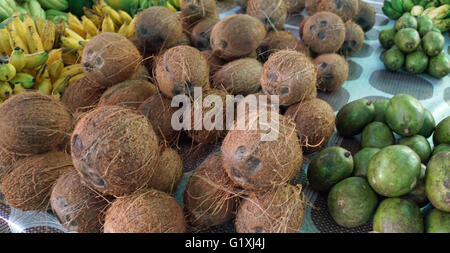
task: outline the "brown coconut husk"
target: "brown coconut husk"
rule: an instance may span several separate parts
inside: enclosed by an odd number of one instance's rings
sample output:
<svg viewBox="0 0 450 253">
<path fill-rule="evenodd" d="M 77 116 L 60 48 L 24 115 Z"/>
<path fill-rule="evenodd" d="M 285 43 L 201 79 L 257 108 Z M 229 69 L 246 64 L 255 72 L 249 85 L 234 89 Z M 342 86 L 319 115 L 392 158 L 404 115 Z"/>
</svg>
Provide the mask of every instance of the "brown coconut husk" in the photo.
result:
<svg viewBox="0 0 450 253">
<path fill-rule="evenodd" d="M 294 178 L 299 171 L 302 165 L 302 151 L 293 121 L 279 114 L 279 124 L 275 125 L 263 124 L 259 123 L 257 130 L 251 130 L 264 116 L 261 112 L 253 112 L 245 116 L 246 125 L 245 130 L 231 130 L 227 135 L 222 144 L 223 165 L 227 173 L 232 180 L 243 188 L 250 190 L 260 190 L 269 189 L 281 184 L 288 182 Z M 263 134 L 269 133 L 261 126 L 269 127 L 278 134 L 276 140 L 272 141 L 265 141 L 261 139 Z M 268 122 L 276 112 L 268 111 Z M 235 129 L 239 126 L 235 123 Z"/>
<path fill-rule="evenodd" d="M 301 52 L 308 56 L 310 55 L 309 49 L 306 47 L 302 41 L 297 39 L 291 32 L 285 31 L 279 31 L 273 32 L 268 33 L 266 37 L 257 50 L 258 55 L 258 59 L 263 62 L 266 62 L 271 55 L 276 52 L 282 50 L 293 50 Z"/>
<path fill-rule="evenodd" d="M 299 233 L 303 222 L 304 214 L 306 207 L 306 200 L 302 193 L 302 185 L 294 186 L 288 184 L 284 184 L 274 189 L 266 192 L 253 192 L 246 198 L 242 202 L 238 210 L 235 223 L 236 233 Z"/>
<path fill-rule="evenodd" d="M 269 111 L 273 110 L 278 112 L 279 110 L 279 104 L 276 104 L 275 101 L 272 101 L 271 96 L 261 92 L 257 92 L 259 93 L 250 94 L 243 99 L 239 101 L 237 101 L 236 106 L 236 119 L 239 112 L 240 113 L 241 108 L 242 104 L 245 104 L 245 109 L 244 113 L 246 114 L 263 109 L 264 110 L 269 110 Z M 257 106 L 255 109 L 255 105 Z M 260 97 L 263 96 L 265 97 Z"/>
<path fill-rule="evenodd" d="M 138 112 L 133 110 L 117 106 L 102 106 L 90 112 L 78 122 L 72 135 L 71 142 L 71 149 L 73 162 L 76 169 L 81 174 L 83 179 L 96 189 L 106 195 L 121 196 L 132 193 L 146 186 L 155 171 L 159 156 L 159 147 L 158 140 L 151 125 L 146 117 Z"/>
<path fill-rule="evenodd" d="M 202 20 L 210 18 L 214 19 L 218 19 L 218 15 L 217 11 L 216 2 L 215 0 L 182 0 L 180 8 L 182 17 L 185 27 L 193 27 L 197 24 Z"/>
<path fill-rule="evenodd" d="M 170 48 L 176 45 L 183 34 L 182 24 L 177 14 L 165 7 L 157 6 L 153 6 L 142 11 L 139 15 L 136 22 L 136 37 L 143 42 L 149 54 L 157 53 L 164 49 Z"/>
<path fill-rule="evenodd" d="M 151 76 L 146 67 L 142 64 L 140 64 L 135 71 L 128 79 L 129 80 L 148 80 L 152 77 Z"/>
<path fill-rule="evenodd" d="M 360 4 L 360 0 L 321 0 L 317 7 L 318 12 L 319 11 L 326 11 L 331 12 L 341 17 L 344 22 L 346 22 L 353 19 L 359 12 L 361 7 Z"/>
<path fill-rule="evenodd" d="M 201 51 L 202 55 L 207 59 L 210 71 L 210 76 L 211 76 L 219 69 L 228 62 L 214 55 L 212 50 L 204 50 L 206 51 Z"/>
<path fill-rule="evenodd" d="M 359 12 L 353 19 L 353 20 L 356 24 L 360 25 L 364 32 L 371 30 L 374 26 L 376 22 L 376 14 L 374 9 L 373 6 L 366 2 L 362 1 L 360 1 L 360 7 L 361 7 Z"/>
<path fill-rule="evenodd" d="M 104 228 L 104 233 L 182 233 L 186 232 L 186 223 L 182 208 L 178 204 L 174 198 L 166 193 L 155 190 L 147 190 L 149 191 L 136 193 L 128 196 L 116 199 L 106 213 Z"/>
<path fill-rule="evenodd" d="M 8 176 L 12 171 L 14 168 L 15 163 L 19 161 L 22 157 L 8 152 L 0 148 L 0 185 L 1 185 L 4 178 Z"/>
<path fill-rule="evenodd" d="M 287 8 L 284 0 L 273 0 L 269 1 L 263 0 L 249 0 L 247 4 L 247 14 L 256 18 L 260 20 L 264 25 L 267 31 L 271 31 L 284 30 L 284 26 L 286 22 L 287 16 Z"/>
<path fill-rule="evenodd" d="M 29 156 L 22 159 L 14 165 L 12 172 L 4 178 L 1 186 L 1 190 L 9 205 L 14 208 L 24 211 L 29 211 L 33 210 L 40 211 L 44 211 L 50 209 L 49 201 L 52 188 L 60 176 L 73 169 L 72 161 L 70 155 L 60 152 L 51 152 L 44 154 Z"/>
<path fill-rule="evenodd" d="M 300 38 L 304 39 L 303 38 L 303 30 L 307 20 L 310 16 L 303 18 L 299 25 L 299 32 Z"/>
<path fill-rule="evenodd" d="M 345 40 L 345 27 L 344 23 L 340 17 L 330 12 L 318 12 L 306 20 L 303 29 L 303 34 L 302 38 L 306 45 L 314 52 L 319 54 L 332 53 L 336 52 L 340 49 L 343 44 Z"/>
<path fill-rule="evenodd" d="M 305 8 L 307 12 L 309 15 L 310 16 L 314 15 L 317 11 L 318 5 L 320 4 L 321 0 L 305 0 Z"/>
<path fill-rule="evenodd" d="M 50 96 L 45 95 L 39 92 L 25 92 L 14 96 L 4 102 L 0 108 L 1 115 L 0 116 L 0 147 L 6 151 L 18 155 L 25 155 L 38 154 L 54 150 L 60 145 L 71 132 L 73 119 L 68 109 L 60 102 Z"/>
<path fill-rule="evenodd" d="M 198 229 L 202 229 L 226 223 L 234 217 L 239 203 L 239 196 L 243 193 L 235 188 L 237 187 L 234 183 L 228 176 L 222 166 L 222 157 L 219 155 L 215 155 L 200 165 L 191 176 L 188 181 L 183 195 L 184 205 L 189 223 Z"/>
<path fill-rule="evenodd" d="M 90 40 L 83 50 L 82 63 L 84 72 L 87 78 L 106 88 L 110 87 L 129 78 L 135 71 L 142 61 L 142 56 L 132 42 L 122 35 L 115 33 L 101 33 Z"/>
<path fill-rule="evenodd" d="M 258 19 L 248 15 L 240 14 L 236 14 L 225 18 L 218 22 L 213 28 L 211 35 L 211 47 L 215 55 L 225 60 L 229 61 L 248 56 L 254 52 L 266 36 L 266 31 L 264 25 Z"/>
<path fill-rule="evenodd" d="M 99 101 L 98 106 L 116 105 L 130 108 L 137 109 L 145 100 L 154 95 L 158 93 L 156 86 L 148 81 L 142 80 L 128 80 L 111 87 L 104 92 Z"/>
<path fill-rule="evenodd" d="M 193 46 L 200 50 L 207 50 L 211 48 L 210 41 L 211 32 L 214 25 L 218 23 L 220 19 L 216 18 L 207 18 L 198 22 L 193 28 L 190 37 L 190 41 Z"/>
<path fill-rule="evenodd" d="M 280 95 L 280 105 L 289 105 L 316 97 L 317 93 L 316 87 L 317 77 L 317 68 L 312 62 L 310 58 L 299 52 L 288 50 L 282 50 L 272 55 L 264 65 L 261 77 L 261 83 L 264 93 L 271 95 Z"/>
<path fill-rule="evenodd" d="M 302 11 L 305 7 L 305 0 L 284 0 L 285 4 L 286 4 L 287 12 L 290 13 L 298 13 Z"/>
<path fill-rule="evenodd" d="M 170 148 L 164 148 L 161 153 L 158 165 L 156 171 L 149 182 L 148 187 L 154 189 L 159 190 L 165 192 L 169 194 L 173 194 L 177 189 L 182 177 L 183 171 L 183 167 L 182 160 L 179 154 L 174 150 Z"/>
<path fill-rule="evenodd" d="M 110 202 L 111 198 L 103 196 L 99 193 L 89 187 L 81 178 L 75 170 L 66 173 L 59 178 L 53 188 L 50 199 L 52 210 L 62 225 L 70 232 L 87 233 L 101 233 L 106 209 Z"/>
<path fill-rule="evenodd" d="M 188 46 L 178 46 L 170 49 L 158 57 L 155 70 L 158 87 L 163 94 L 168 97 L 171 98 L 177 95 L 184 94 L 191 95 L 195 86 L 204 88 L 208 88 L 210 84 L 209 79 L 209 68 L 207 60 L 203 56 L 198 49 Z"/>
<path fill-rule="evenodd" d="M 350 21 L 345 24 L 346 30 L 345 40 L 340 50 L 339 49 L 340 54 L 344 55 L 344 56 L 348 57 L 355 54 L 356 53 L 361 49 L 364 43 L 365 35 L 363 29 L 357 24 L 353 22 Z"/>
<path fill-rule="evenodd" d="M 304 153 L 310 154 L 316 151 L 321 147 L 327 144 L 334 131 L 335 125 L 335 117 L 333 108 L 326 102 L 320 99 L 310 99 L 312 100 L 305 101 L 299 104 L 293 105 L 289 107 L 285 115 L 293 119 L 295 123 L 301 143 L 303 147 Z"/>
<path fill-rule="evenodd" d="M 314 59 L 314 64 L 316 64 L 318 71 L 318 89 L 322 91 L 328 92 L 332 92 L 339 89 L 345 82 L 349 76 L 349 66 L 347 60 L 343 56 L 336 54 L 324 54 Z"/>
<path fill-rule="evenodd" d="M 243 58 L 228 63 L 221 68 L 216 72 L 212 78 L 213 82 L 213 86 L 219 89 L 224 89 L 231 94 L 236 95 L 240 94 L 245 95 L 256 93 L 260 88 L 260 82 L 262 70 L 262 64 L 255 59 L 249 58 Z"/>
<path fill-rule="evenodd" d="M 66 88 L 61 99 L 61 101 L 73 114 L 79 110 L 89 110 L 89 108 L 95 107 L 104 91 L 105 91 L 105 88 L 88 79 L 87 77 L 83 77 L 83 78 L 77 81 Z"/>
</svg>

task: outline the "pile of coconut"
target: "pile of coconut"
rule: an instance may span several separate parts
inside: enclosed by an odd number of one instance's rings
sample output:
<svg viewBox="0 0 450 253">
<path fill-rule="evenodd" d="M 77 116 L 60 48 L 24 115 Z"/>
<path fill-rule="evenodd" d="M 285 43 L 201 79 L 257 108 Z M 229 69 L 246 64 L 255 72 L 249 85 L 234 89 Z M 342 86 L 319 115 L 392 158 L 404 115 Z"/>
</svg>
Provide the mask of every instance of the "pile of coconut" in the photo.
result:
<svg viewBox="0 0 450 253">
<path fill-rule="evenodd" d="M 180 16 L 164 7 L 151 7 L 140 13 L 136 25 L 136 37 L 131 40 L 115 33 L 103 33 L 91 39 L 84 49 L 82 59 L 85 77 L 67 87 L 60 101 L 37 92 L 22 93 L 11 98 L 0 107 L 0 179 L 1 191 L 10 206 L 25 211 L 52 211 L 67 230 L 81 233 L 92 232 L 182 233 L 191 227 L 201 230 L 235 220 L 236 232 L 300 232 L 305 204 L 301 185 L 292 184 L 302 166 L 304 153 L 308 154 L 327 144 L 334 130 L 335 118 L 332 106 L 317 98 L 317 88 L 331 92 L 341 86 L 349 74 L 346 59 L 334 53 L 350 54 L 360 49 L 364 36 L 361 27 L 352 21 L 370 24 L 369 15 L 368 7 L 356 1 L 321 1 L 317 12 L 308 9 L 312 15 L 301 24 L 302 41 L 283 29 L 289 6 L 298 1 L 248 1 L 247 14 L 238 14 L 219 20 L 215 0 L 187 1 L 182 1 Z M 256 130 L 251 126 L 266 114 L 248 108 L 244 116 L 245 128 L 240 130 L 175 130 L 172 126 L 173 115 L 179 108 L 171 106 L 173 97 L 185 94 L 192 104 L 204 102 L 193 95 L 196 88 L 202 89 L 203 97 L 211 95 L 221 98 L 225 107 L 227 95 L 279 95 L 279 104 L 268 108 L 269 115 L 278 117 L 277 138 L 271 142 L 260 139 L 267 129 Z M 184 190 L 183 207 L 173 198 L 183 174 L 183 166 L 179 148 L 180 136 L 191 139 L 193 144 L 222 146 L 220 152 L 212 154 L 191 175 Z M 203 107 L 202 114 L 206 115 L 211 107 Z"/>
</svg>

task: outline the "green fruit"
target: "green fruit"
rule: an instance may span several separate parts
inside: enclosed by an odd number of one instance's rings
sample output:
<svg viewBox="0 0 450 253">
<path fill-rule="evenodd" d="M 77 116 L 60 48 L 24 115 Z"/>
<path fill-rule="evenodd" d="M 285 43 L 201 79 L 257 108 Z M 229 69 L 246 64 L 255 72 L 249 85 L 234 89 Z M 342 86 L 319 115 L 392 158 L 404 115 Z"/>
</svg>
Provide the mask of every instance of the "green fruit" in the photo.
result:
<svg viewBox="0 0 450 253">
<path fill-rule="evenodd" d="M 450 213 L 443 212 L 437 209 L 432 209 L 429 213 L 425 218 L 425 232 L 428 233 L 450 233 Z"/>
<path fill-rule="evenodd" d="M 429 138 L 433 133 L 435 129 L 436 125 L 435 119 L 434 118 L 432 114 L 429 110 L 424 108 L 424 123 L 421 129 L 418 133 L 420 135 L 424 136 L 425 138 Z"/>
<path fill-rule="evenodd" d="M 373 189 L 379 194 L 388 197 L 396 197 L 404 195 L 411 191 L 416 185 L 420 177 L 421 169 L 420 157 L 409 147 L 401 145 L 392 145 L 394 146 L 389 146 L 383 149 L 372 158 L 369 164 L 368 171 L 368 180 Z"/>
<path fill-rule="evenodd" d="M 419 180 L 419 181 L 415 188 L 410 192 L 402 197 L 402 198 L 413 202 L 419 206 L 419 207 L 423 207 L 427 205 L 429 203 L 428 199 L 426 195 L 425 186 L 425 180 Z"/>
<path fill-rule="evenodd" d="M 386 122 L 391 129 L 398 134 L 402 136 L 412 136 L 418 133 L 421 129 L 424 123 L 424 110 L 420 102 L 415 98 L 410 95 L 406 94 L 396 94 L 390 101 L 388 106 L 386 110 Z"/>
<path fill-rule="evenodd" d="M 436 78 L 442 78 L 446 76 L 447 76 L 450 71 L 450 62 L 446 56 L 442 53 L 437 56 L 431 58 L 429 64 L 428 69 L 428 73 L 432 76 Z"/>
<path fill-rule="evenodd" d="M 418 206 L 414 203 L 410 201 L 399 198 L 389 198 L 382 201 L 376 211 L 373 222 L 373 229 L 375 232 L 386 233 L 423 233 L 424 229 L 423 218 L 420 210 Z"/>
<path fill-rule="evenodd" d="M 428 198 L 433 205 L 433 206 L 442 211 L 446 212 L 450 212 L 450 152 L 444 152 L 440 152 L 433 156 L 428 164 L 425 185 Z"/>
<path fill-rule="evenodd" d="M 403 66 L 405 62 L 405 56 L 401 50 L 395 45 L 394 46 L 385 52 L 383 61 L 385 66 L 390 70 L 395 71 L 400 70 Z"/>
<path fill-rule="evenodd" d="M 429 60 L 428 56 L 426 55 L 424 51 L 420 50 L 416 50 L 415 52 L 410 53 L 406 56 L 405 69 L 409 72 L 411 73 L 418 74 L 422 73 L 427 69 Z"/>
<path fill-rule="evenodd" d="M 395 28 L 390 28 L 382 30 L 379 34 L 379 41 L 383 48 L 388 49 L 395 45 L 394 39 L 395 37 L 396 32 Z"/>
<path fill-rule="evenodd" d="M 326 192 L 335 184 L 344 179 L 348 177 L 352 174 L 354 166 L 353 159 L 351 153 L 347 150 L 343 148 L 339 147 L 328 147 L 320 152 L 312 161 L 308 169 L 307 176 L 310 184 L 312 188 L 318 191 Z"/>
<path fill-rule="evenodd" d="M 450 146 L 450 115 L 443 120 L 436 126 L 433 138 L 433 141 L 435 146 L 441 144 L 449 144 Z"/>
<path fill-rule="evenodd" d="M 405 28 L 400 30 L 396 33 L 396 34 L 394 38 L 395 43 L 399 48 L 402 52 L 408 53 L 412 52 L 416 50 L 420 44 L 421 41 L 419 33 L 414 29 L 412 28 Z"/>
<path fill-rule="evenodd" d="M 361 140 L 361 144 L 363 148 L 383 148 L 387 146 L 395 144 L 395 139 L 393 134 L 390 128 L 385 124 L 381 122 L 372 122 L 365 127 L 362 133 Z"/>
<path fill-rule="evenodd" d="M 433 156 L 441 152 L 450 152 L 450 145 L 448 144 L 441 144 L 437 146 L 436 146 L 433 151 L 432 156 Z"/>
<path fill-rule="evenodd" d="M 414 17 L 410 15 L 404 15 L 398 19 L 395 25 L 395 29 L 398 31 L 405 28 L 410 28 L 417 29 L 418 23 L 415 17 Z"/>
<path fill-rule="evenodd" d="M 381 99 L 374 102 L 375 112 L 375 117 L 374 121 L 381 122 L 385 123 L 385 113 L 390 100 L 386 99 Z"/>
<path fill-rule="evenodd" d="M 378 202 L 377 196 L 365 179 L 358 177 L 352 177 L 345 179 L 333 186 L 328 195 L 328 208 L 329 212 L 337 224 L 344 227 L 349 228 L 360 226 L 368 222 L 375 210 Z"/>
<path fill-rule="evenodd" d="M 381 150 L 377 148 L 364 148 L 361 150 L 353 157 L 354 161 L 354 175 L 357 176 L 362 177 L 366 179 L 367 177 L 367 173 L 368 167 L 370 160 Z"/>
<path fill-rule="evenodd" d="M 352 102 L 344 106 L 338 113 L 336 119 L 336 127 L 341 136 L 350 137 L 359 134 L 363 129 L 366 125 L 373 121 L 375 114 L 375 110 L 374 106 L 372 102 L 366 99 L 360 99 Z"/>
<path fill-rule="evenodd" d="M 430 157 L 432 150 L 430 145 L 426 138 L 420 135 L 415 135 L 411 137 L 406 137 L 400 140 L 399 143 L 400 145 L 404 145 L 409 147 L 415 151 L 419 156 L 422 162 L 422 163 L 426 163 Z"/>
<path fill-rule="evenodd" d="M 417 29 L 421 37 L 425 36 L 425 35 L 433 29 L 433 21 L 428 16 L 424 15 L 417 17 Z"/>
<path fill-rule="evenodd" d="M 422 44 L 424 51 L 427 55 L 431 57 L 436 56 L 440 54 L 444 48 L 445 43 L 445 39 L 443 35 L 440 33 L 432 31 L 430 31 L 424 36 L 422 40 Z"/>
</svg>

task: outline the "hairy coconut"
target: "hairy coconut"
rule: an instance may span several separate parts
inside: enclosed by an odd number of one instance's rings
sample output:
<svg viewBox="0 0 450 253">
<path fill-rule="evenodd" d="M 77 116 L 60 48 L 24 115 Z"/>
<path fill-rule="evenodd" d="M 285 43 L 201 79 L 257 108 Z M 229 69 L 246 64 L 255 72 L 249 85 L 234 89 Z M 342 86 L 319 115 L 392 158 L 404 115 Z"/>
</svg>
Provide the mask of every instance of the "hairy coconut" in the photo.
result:
<svg viewBox="0 0 450 253">
<path fill-rule="evenodd" d="M 159 158 L 159 151 L 158 140 L 148 119 L 143 115 L 136 111 L 117 106 L 104 106 L 93 110 L 80 120 L 76 126 L 71 139 L 71 149 L 74 166 L 86 181 L 96 189 L 105 194 L 110 195 L 120 196 L 132 193 L 141 188 L 146 186 L 154 172 Z"/>
<path fill-rule="evenodd" d="M 236 212 L 239 201 L 240 192 L 236 190 L 236 186 L 233 181 L 229 178 L 222 166 L 222 157 L 219 155 L 215 155 L 200 165 L 194 172 L 189 179 L 184 192 L 184 206 L 187 213 L 188 221 L 197 228 L 206 228 L 226 223 L 232 219 Z"/>
<path fill-rule="evenodd" d="M 362 47 L 364 43 L 365 35 L 363 29 L 357 24 L 353 22 L 350 21 L 345 24 L 346 30 L 345 40 L 339 52 L 345 56 L 350 56 L 358 52 Z"/>
<path fill-rule="evenodd" d="M 11 153 L 6 151 L 1 148 L 0 149 L 0 186 L 4 178 L 10 174 L 14 168 L 15 163 L 19 161 L 22 157 Z"/>
<path fill-rule="evenodd" d="M 165 53 L 158 57 L 156 67 L 155 69 L 158 86 L 161 92 L 168 97 L 171 98 L 177 95 L 184 94 L 191 95 L 193 91 L 194 87 L 208 88 L 210 83 L 209 80 L 209 68 L 207 60 L 203 56 L 198 49 L 188 46 L 176 46 L 166 51 Z"/>
<path fill-rule="evenodd" d="M 313 51 L 318 54 L 331 53 L 337 52 L 341 47 L 345 40 L 345 25 L 340 17 L 330 12 L 318 12 L 306 20 L 303 29 L 303 34 L 302 38 L 306 45 Z"/>
<path fill-rule="evenodd" d="M 248 15 L 242 14 L 236 14 L 225 18 L 218 22 L 213 28 L 211 35 L 211 47 L 215 55 L 221 58 L 229 61 L 231 60 L 248 56 L 254 52 L 266 36 L 266 31 L 264 25 L 258 19 Z"/>
<path fill-rule="evenodd" d="M 214 55 L 212 50 L 204 50 L 206 51 L 201 51 L 201 52 L 206 59 L 207 59 L 210 71 L 210 76 L 211 76 L 219 69 L 228 62 L 224 60 L 215 55 Z"/>
<path fill-rule="evenodd" d="M 182 0 L 180 8 L 183 20 L 184 23 L 190 26 L 193 26 L 199 22 L 204 19 L 212 18 L 217 19 L 218 17 L 217 9 L 215 0 Z"/>
<path fill-rule="evenodd" d="M 316 64 L 318 71 L 318 89 L 327 92 L 332 92 L 339 89 L 345 82 L 349 76 L 349 65 L 346 59 L 342 56 L 338 54 L 325 54 L 321 55 L 314 60 L 314 64 Z"/>
<path fill-rule="evenodd" d="M 73 119 L 68 109 L 60 102 L 50 96 L 45 95 L 39 92 L 25 92 L 14 96 L 3 103 L 0 108 L 0 147 L 8 152 L 18 155 L 25 155 L 38 154 L 54 150 L 61 144 L 71 132 Z"/>
<path fill-rule="evenodd" d="M 164 49 L 170 48 L 176 45 L 181 37 L 183 36 L 183 29 L 182 24 L 176 13 L 165 7 L 159 6 L 153 6 L 142 11 L 138 16 L 135 28 L 136 37 L 144 43 L 149 53 L 156 53 Z"/>
<path fill-rule="evenodd" d="M 272 55 L 264 65 L 261 77 L 261 85 L 264 92 L 269 95 L 280 95 L 280 105 L 289 105 L 316 97 L 317 93 L 316 85 L 317 79 L 317 71 L 316 67 L 309 58 L 300 52 L 287 50 L 282 50 Z"/>
<path fill-rule="evenodd" d="M 303 18 L 300 23 L 299 26 L 299 35 L 302 40 L 303 38 L 303 30 L 306 23 L 307 19 L 309 19 L 310 16 Z"/>
<path fill-rule="evenodd" d="M 232 180 L 243 188 L 251 190 L 259 190 L 271 188 L 289 181 L 294 178 L 299 171 L 302 165 L 302 151 L 293 121 L 283 116 L 269 110 L 266 115 L 260 112 L 252 112 L 238 119 L 234 126 L 234 130 L 230 130 L 222 144 L 223 165 L 227 173 Z M 246 122 L 245 127 L 239 125 L 239 121 Z M 278 123 L 273 119 L 278 116 Z"/>
<path fill-rule="evenodd" d="M 254 192 L 244 199 L 238 209 L 235 222 L 235 226 L 237 233 L 299 233 L 301 228 L 304 216 L 304 212 L 306 208 L 306 201 L 301 192 L 302 186 L 293 186 L 288 184 L 284 184 L 272 190 L 263 193 L 259 192 Z"/>
<path fill-rule="evenodd" d="M 127 196 L 116 199 L 106 213 L 104 228 L 104 233 L 184 233 L 186 230 L 186 223 L 182 209 L 178 204 L 174 198 L 166 193 L 151 189 L 145 192 L 140 192 Z"/>
<path fill-rule="evenodd" d="M 305 0 L 305 8 L 307 12 L 309 15 L 310 16 L 314 15 L 317 11 L 318 5 L 320 4 L 321 0 Z"/>
<path fill-rule="evenodd" d="M 200 50 L 206 50 L 211 48 L 210 41 L 211 32 L 215 24 L 219 22 L 219 18 L 208 18 L 202 20 L 195 25 L 192 30 L 190 37 L 190 41 L 193 46 Z"/>
<path fill-rule="evenodd" d="M 335 117 L 333 108 L 328 103 L 323 100 L 315 98 L 289 107 L 285 115 L 286 116 L 292 118 L 295 122 L 302 146 L 305 153 L 311 153 L 315 151 L 319 148 L 327 144 L 334 131 L 335 125 Z"/>
<path fill-rule="evenodd" d="M 128 80 L 111 87 L 104 92 L 99 101 L 98 106 L 117 105 L 137 109 L 145 100 L 154 95 L 158 92 L 156 86 L 149 82 L 145 80 Z"/>
<path fill-rule="evenodd" d="M 216 72 L 212 78 L 213 82 L 213 86 L 219 89 L 223 89 L 227 90 L 230 94 L 239 95 L 237 94 L 246 95 L 257 92 L 261 86 L 260 87 L 260 82 L 262 70 L 262 64 L 255 59 L 249 58 L 242 58 L 228 63 L 221 68 Z"/>
<path fill-rule="evenodd" d="M 318 11 L 326 11 L 331 12 L 341 17 L 344 22 L 351 20 L 359 13 L 361 7 L 360 4 L 360 0 L 321 0 L 317 8 Z"/>
<path fill-rule="evenodd" d="M 49 201 L 52 189 L 58 178 L 65 173 L 73 169 L 72 161 L 70 155 L 60 152 L 51 152 L 47 153 L 25 157 L 15 164 L 11 173 L 3 179 L 1 190 L 9 205 L 14 208 L 24 211 L 37 210 L 44 211 L 50 209 Z"/>
<path fill-rule="evenodd" d="M 256 18 L 260 20 L 264 25 L 267 31 L 280 30 L 284 30 L 284 26 L 286 22 L 287 14 L 287 8 L 284 0 L 273 0 L 269 1 L 265 0 L 249 0 L 247 6 L 247 14 Z"/>
<path fill-rule="evenodd" d="M 83 78 L 68 86 L 65 90 L 61 99 L 61 101 L 71 112 L 75 113 L 80 110 L 88 110 L 96 106 L 100 98 L 105 90 L 105 88 L 97 84 L 86 77 Z"/>
<path fill-rule="evenodd" d="M 183 174 L 183 167 L 182 160 L 179 154 L 175 150 L 168 148 L 162 150 L 157 168 L 148 185 L 150 188 L 162 191 L 172 195 L 176 191 Z"/>
<path fill-rule="evenodd" d="M 263 62 L 266 62 L 271 55 L 276 52 L 282 50 L 293 50 L 301 52 L 308 56 L 310 53 L 308 48 L 304 44 L 301 40 L 297 40 L 297 39 L 291 32 L 285 31 L 277 31 L 268 33 L 265 39 L 260 45 L 257 50 L 258 55 L 258 59 Z"/>
<path fill-rule="evenodd" d="M 362 1 L 360 1 L 361 4 L 361 8 L 358 14 L 354 17 L 353 21 L 357 24 L 360 25 L 364 32 L 371 30 L 374 26 L 376 22 L 376 13 L 373 7 L 373 6 L 366 2 Z"/>
<path fill-rule="evenodd" d="M 271 96 L 261 92 L 257 93 L 251 94 L 239 100 L 237 96 L 236 107 L 236 114 L 239 115 L 243 115 L 259 110 L 265 110 L 279 112 L 279 105 L 276 101 L 272 100 Z"/>
<path fill-rule="evenodd" d="M 106 32 L 98 35 L 91 39 L 85 47 L 83 51 L 82 62 L 84 72 L 87 78 L 106 88 L 128 79 L 135 71 L 141 62 L 142 58 L 141 54 L 130 40 L 119 34 Z"/>
<path fill-rule="evenodd" d="M 287 12 L 290 13 L 298 13 L 302 11 L 305 7 L 305 0 L 284 0 L 285 4 L 286 4 Z"/>
<path fill-rule="evenodd" d="M 70 232 L 87 233 L 98 233 L 102 232 L 102 228 L 104 221 L 104 214 L 109 203 L 109 199 L 103 196 L 92 189 L 84 182 L 75 170 L 71 170 L 60 177 L 54 186 L 51 194 L 50 201 L 53 212 L 64 227 Z"/>
<path fill-rule="evenodd" d="M 135 71 L 128 79 L 129 80 L 147 80 L 151 78 L 151 77 L 146 67 L 142 64 L 140 64 Z"/>
</svg>

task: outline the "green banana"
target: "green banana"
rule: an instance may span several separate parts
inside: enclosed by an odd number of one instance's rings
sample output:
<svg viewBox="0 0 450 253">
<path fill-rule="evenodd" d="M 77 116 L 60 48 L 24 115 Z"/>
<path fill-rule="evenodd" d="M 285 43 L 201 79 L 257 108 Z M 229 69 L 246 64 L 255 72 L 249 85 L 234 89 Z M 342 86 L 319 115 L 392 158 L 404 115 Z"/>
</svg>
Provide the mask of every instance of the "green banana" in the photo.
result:
<svg viewBox="0 0 450 253">
<path fill-rule="evenodd" d="M 10 85 L 6 82 L 0 82 L 0 97 L 2 100 L 6 99 L 13 94 L 13 91 Z"/>
<path fill-rule="evenodd" d="M 397 19 L 401 17 L 402 15 L 402 13 L 397 11 L 394 9 L 393 8 L 391 2 L 387 1 L 385 1 L 382 9 L 384 14 L 390 18 L 391 19 Z"/>
<path fill-rule="evenodd" d="M 403 0 L 403 10 L 406 12 L 410 12 L 414 6 L 414 4 L 412 0 Z"/>
<path fill-rule="evenodd" d="M 9 18 L 11 16 L 5 8 L 3 8 L 0 4 L 0 22 L 4 20 Z"/>
<path fill-rule="evenodd" d="M 60 11 L 64 11 L 68 9 L 69 5 L 68 1 L 66 0 L 39 0 L 39 3 L 44 7 L 47 9 L 55 9 Z"/>
<path fill-rule="evenodd" d="M 49 56 L 48 51 L 45 50 L 45 51 L 38 52 L 33 54 L 25 54 L 26 61 L 26 65 L 25 68 L 28 69 L 34 69 L 40 66 L 46 62 Z"/>
<path fill-rule="evenodd" d="M 9 62 L 15 67 L 16 71 L 20 71 L 25 68 L 26 64 L 26 58 L 23 49 L 16 47 L 12 53 L 10 57 Z"/>
<path fill-rule="evenodd" d="M 402 15 L 404 11 L 403 6 L 403 1 L 401 0 L 391 0 L 392 8 L 398 12 L 402 13 Z"/>
<path fill-rule="evenodd" d="M 0 81 L 9 81 L 15 77 L 16 75 L 16 70 L 12 64 L 8 63 L 0 65 Z"/>
<path fill-rule="evenodd" d="M 15 77 L 11 80 L 10 79 L 10 83 L 14 85 L 17 84 L 21 84 L 26 88 L 32 88 L 36 81 L 35 77 L 32 76 L 32 75 L 25 73 L 17 73 Z"/>
</svg>

